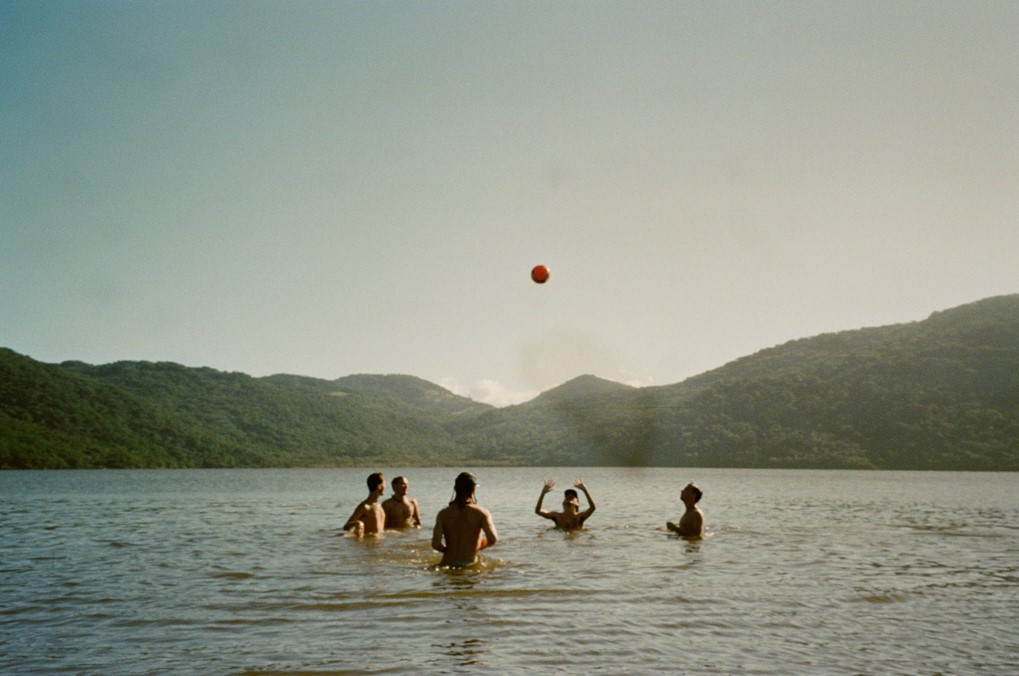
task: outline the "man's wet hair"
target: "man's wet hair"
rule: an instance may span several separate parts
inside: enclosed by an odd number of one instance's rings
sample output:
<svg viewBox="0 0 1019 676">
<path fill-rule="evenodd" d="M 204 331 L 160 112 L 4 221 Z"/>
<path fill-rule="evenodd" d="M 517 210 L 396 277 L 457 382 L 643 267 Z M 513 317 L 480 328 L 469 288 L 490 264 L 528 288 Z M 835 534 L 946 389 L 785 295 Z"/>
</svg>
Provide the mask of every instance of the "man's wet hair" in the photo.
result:
<svg viewBox="0 0 1019 676">
<path fill-rule="evenodd" d="M 456 478 L 454 485 L 455 498 L 450 504 L 456 504 L 461 507 L 466 506 L 471 499 L 475 491 L 477 485 L 477 481 L 473 474 L 466 472 L 462 472 Z"/>
<path fill-rule="evenodd" d="M 694 493 L 695 497 L 694 503 L 696 504 L 701 498 L 703 493 L 701 489 L 695 484 L 689 484 Z"/>
<path fill-rule="evenodd" d="M 380 484 L 384 486 L 384 476 L 381 472 L 377 472 L 369 475 L 366 482 L 368 487 L 369 491 L 373 492 Z"/>
<path fill-rule="evenodd" d="M 573 489 L 567 489 L 563 492 L 566 499 L 570 499 L 570 498 L 579 500 L 579 496 L 577 491 Z"/>
<path fill-rule="evenodd" d="M 391 484 L 395 490 L 395 488 L 397 483 L 401 481 L 401 480 L 405 480 L 405 476 L 399 475 L 401 476 L 397 476 L 392 479 Z"/>
</svg>

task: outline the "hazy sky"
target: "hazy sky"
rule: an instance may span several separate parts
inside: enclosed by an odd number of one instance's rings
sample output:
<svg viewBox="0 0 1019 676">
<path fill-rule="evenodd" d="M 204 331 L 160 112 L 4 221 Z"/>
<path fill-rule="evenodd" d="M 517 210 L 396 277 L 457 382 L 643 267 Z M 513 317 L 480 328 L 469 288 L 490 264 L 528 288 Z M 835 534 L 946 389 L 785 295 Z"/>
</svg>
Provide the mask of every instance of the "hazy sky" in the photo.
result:
<svg viewBox="0 0 1019 676">
<path fill-rule="evenodd" d="M 935 311 L 1019 289 L 1019 2 L 827 2 L 527 2 L 69 2 L 0 0 L 0 345 L 45 362 L 169 361 L 251 374 L 293 373 L 329 379 L 356 373 L 410 373 L 490 404 L 516 402 L 584 373 L 638 385 L 675 383 L 761 349 L 820 333 L 917 320 Z M 550 266 L 553 278 L 542 287 L 529 281 L 529 270 L 538 262 Z"/>
</svg>

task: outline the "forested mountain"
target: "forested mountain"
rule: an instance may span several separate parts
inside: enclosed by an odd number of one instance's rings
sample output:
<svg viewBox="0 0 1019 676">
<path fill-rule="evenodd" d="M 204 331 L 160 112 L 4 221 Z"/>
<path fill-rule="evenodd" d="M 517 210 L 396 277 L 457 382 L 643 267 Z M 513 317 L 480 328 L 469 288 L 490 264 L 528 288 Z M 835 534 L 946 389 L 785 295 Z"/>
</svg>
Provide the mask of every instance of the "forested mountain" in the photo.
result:
<svg viewBox="0 0 1019 676">
<path fill-rule="evenodd" d="M 53 467 L 340 466 L 446 465 L 615 465 L 759 467 L 809 467 L 1019 470 L 1019 294 L 988 299 L 933 315 L 920 322 L 827 334 L 774 347 L 674 385 L 639 389 L 584 375 L 520 405 L 498 409 L 466 399 L 424 380 L 404 375 L 353 375 L 331 381 L 285 374 L 262 378 L 166 363 L 124 362 L 94 367 L 76 361 L 52 366 L 0 348 L 0 468 Z"/>
<path fill-rule="evenodd" d="M 484 423 L 457 436 L 472 442 L 477 453 L 488 451 L 484 440 L 494 437 L 489 430 L 500 430 L 504 439 L 518 439 L 517 449 L 526 457 L 561 464 L 582 464 L 586 461 L 609 464 L 758 467 L 833 467 L 943 469 L 1019 469 L 1019 295 L 991 299 L 934 315 L 922 322 L 822 335 L 765 350 L 676 385 L 635 390 L 620 394 L 594 394 L 544 403 L 537 399 L 515 408 L 490 412 Z M 543 437 L 533 433 L 539 420 Z"/>
<path fill-rule="evenodd" d="M 258 463 L 258 458 L 250 449 L 232 443 L 212 429 L 195 428 L 144 397 L 100 381 L 81 377 L 60 367 L 39 363 L 6 349 L 0 349 L 0 468 L 142 467 L 235 466 Z"/>
</svg>

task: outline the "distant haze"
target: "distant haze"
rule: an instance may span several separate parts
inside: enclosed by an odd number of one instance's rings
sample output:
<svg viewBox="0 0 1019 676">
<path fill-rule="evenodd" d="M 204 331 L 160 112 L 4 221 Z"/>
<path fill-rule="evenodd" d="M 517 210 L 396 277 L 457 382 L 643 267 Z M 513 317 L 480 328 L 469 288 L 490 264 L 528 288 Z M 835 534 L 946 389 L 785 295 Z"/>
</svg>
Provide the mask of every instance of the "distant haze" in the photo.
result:
<svg viewBox="0 0 1019 676">
<path fill-rule="evenodd" d="M 356 373 L 409 373 L 496 406 L 520 401 L 584 373 L 634 385 L 671 384 L 780 342 L 827 332 L 923 319 L 934 311 L 1019 290 L 1019 5 L 1009 2 L 821 2 L 709 3 L 686 2 L 192 3 L 6 1 L 0 11 L 0 345 L 45 362 L 169 361 L 255 375 L 290 373 L 329 379 Z M 529 270 L 540 262 L 552 270 L 546 285 L 532 283 Z"/>
</svg>

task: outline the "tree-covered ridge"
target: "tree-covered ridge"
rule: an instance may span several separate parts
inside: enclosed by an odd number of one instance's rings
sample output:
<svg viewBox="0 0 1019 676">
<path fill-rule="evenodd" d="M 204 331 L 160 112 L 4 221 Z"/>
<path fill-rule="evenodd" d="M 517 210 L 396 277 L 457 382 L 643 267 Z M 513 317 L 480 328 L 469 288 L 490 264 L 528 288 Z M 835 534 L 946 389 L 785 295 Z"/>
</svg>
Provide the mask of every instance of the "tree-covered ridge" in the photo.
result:
<svg viewBox="0 0 1019 676">
<path fill-rule="evenodd" d="M 399 401 L 412 381 L 420 390 L 442 389 L 410 376 L 395 377 L 393 391 L 383 396 L 363 395 L 332 382 L 293 376 L 274 376 L 259 379 L 240 373 L 226 373 L 207 368 L 189 368 L 169 363 L 121 362 L 104 366 L 62 365 L 80 373 L 146 397 L 162 410 L 170 412 L 196 428 L 214 430 L 234 443 L 259 453 L 261 466 L 345 466 L 412 458 L 414 464 L 434 464 L 454 447 L 439 421 Z M 438 403 L 437 411 L 446 403 Z"/>
<path fill-rule="evenodd" d="M 0 349 L 0 468 L 186 467 L 217 466 L 240 466 L 256 463 L 258 458 L 244 447 L 232 444 L 215 430 L 195 428 L 145 398 L 99 381 L 83 378 L 58 367 L 39 363 L 6 349 Z"/>
<path fill-rule="evenodd" d="M 519 405 L 501 409 L 471 401 L 421 379 L 404 375 L 353 375 L 330 381 L 288 374 L 261 378 L 169 363 L 124 362 L 93 367 L 76 361 L 52 366 L 0 348 L 0 468 L 105 467 L 489 465 L 640 465 L 1019 470 L 1019 295 L 993 298 L 935 314 L 920 322 L 821 335 L 776 346 L 674 385 L 638 389 L 585 375 Z"/>
<path fill-rule="evenodd" d="M 1005 296 L 938 313 L 921 322 L 843 332 L 794 341 L 758 353 L 675 385 L 610 392 L 598 387 L 585 396 L 539 398 L 513 408 L 494 411 L 454 434 L 476 455 L 489 457 L 511 447 L 517 456 L 541 464 L 583 464 L 752 467 L 807 467 L 1019 470 L 1019 296 Z"/>
</svg>

